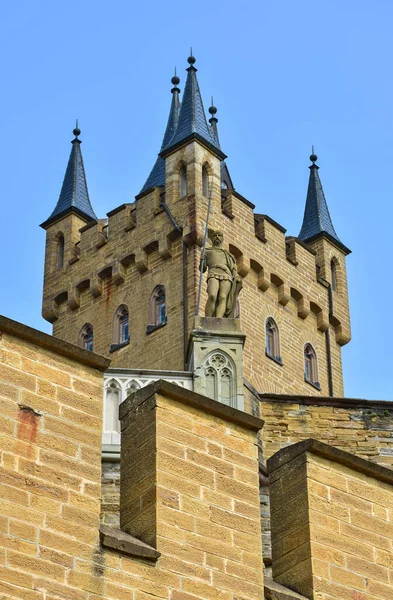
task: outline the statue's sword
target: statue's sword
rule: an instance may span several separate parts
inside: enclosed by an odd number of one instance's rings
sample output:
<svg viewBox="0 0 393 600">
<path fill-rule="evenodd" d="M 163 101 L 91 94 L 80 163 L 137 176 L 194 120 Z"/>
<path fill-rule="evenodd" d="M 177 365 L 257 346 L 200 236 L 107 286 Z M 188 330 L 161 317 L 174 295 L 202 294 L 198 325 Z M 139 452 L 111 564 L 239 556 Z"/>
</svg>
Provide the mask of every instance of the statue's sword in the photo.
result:
<svg viewBox="0 0 393 600">
<path fill-rule="evenodd" d="M 208 200 L 207 214 L 205 230 L 204 235 L 204 239 L 202 249 L 202 259 L 200 265 L 200 277 L 199 282 L 197 302 L 196 311 L 196 316 L 200 315 L 199 314 L 200 303 L 202 286 L 203 273 L 205 258 L 205 253 L 208 234 L 208 226 L 210 214 L 211 202 L 212 195 L 213 177 L 211 180 L 209 195 Z"/>
</svg>

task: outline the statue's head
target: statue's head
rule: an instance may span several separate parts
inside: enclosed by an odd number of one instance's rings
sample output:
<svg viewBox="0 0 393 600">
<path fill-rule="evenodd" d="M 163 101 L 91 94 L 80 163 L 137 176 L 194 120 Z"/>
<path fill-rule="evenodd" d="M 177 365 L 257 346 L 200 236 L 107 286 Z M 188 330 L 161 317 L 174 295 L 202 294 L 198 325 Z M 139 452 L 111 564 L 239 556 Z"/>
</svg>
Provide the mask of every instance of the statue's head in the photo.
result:
<svg viewBox="0 0 393 600">
<path fill-rule="evenodd" d="M 223 233 L 220 231 L 215 230 L 212 232 L 211 239 L 214 247 L 220 248 L 222 246 L 223 242 Z"/>
</svg>

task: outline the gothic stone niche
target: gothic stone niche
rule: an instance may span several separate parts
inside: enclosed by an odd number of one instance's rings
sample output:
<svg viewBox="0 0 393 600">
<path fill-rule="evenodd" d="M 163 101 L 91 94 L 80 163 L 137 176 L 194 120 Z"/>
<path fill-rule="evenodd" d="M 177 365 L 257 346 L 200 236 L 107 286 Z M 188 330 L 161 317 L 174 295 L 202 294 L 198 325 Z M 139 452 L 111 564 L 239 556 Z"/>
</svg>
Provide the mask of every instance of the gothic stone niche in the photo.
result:
<svg viewBox="0 0 393 600">
<path fill-rule="evenodd" d="M 236 379 L 236 369 L 234 363 L 227 355 L 218 351 L 208 355 L 200 369 L 202 371 L 200 374 L 205 380 L 205 392 L 206 396 L 233 407 L 237 408 Z"/>
<path fill-rule="evenodd" d="M 195 317 L 194 328 L 191 333 L 188 357 L 189 370 L 194 373 L 194 391 L 240 410 L 244 410 L 243 369 L 243 349 L 245 336 L 240 330 L 239 320 L 226 318 L 206 317 Z"/>
</svg>

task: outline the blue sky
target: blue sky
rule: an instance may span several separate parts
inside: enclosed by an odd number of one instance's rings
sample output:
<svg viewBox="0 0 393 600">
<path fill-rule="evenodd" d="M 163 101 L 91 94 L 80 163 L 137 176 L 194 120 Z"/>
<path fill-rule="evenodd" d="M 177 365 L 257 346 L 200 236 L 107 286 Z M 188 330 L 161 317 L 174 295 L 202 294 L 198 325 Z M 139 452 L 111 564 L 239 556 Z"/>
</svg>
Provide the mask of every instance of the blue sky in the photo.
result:
<svg viewBox="0 0 393 600">
<path fill-rule="evenodd" d="M 327 0 L 311 3 L 305 0 L 255 1 L 144 2 L 86 0 L 59 2 L 44 0 L 2 0 L 0 40 L 2 94 L 0 100 L 2 139 L 0 150 L 2 232 L 0 238 L 0 262 L 2 273 L 0 313 L 50 333 L 52 327 L 40 317 L 45 234 L 38 225 L 49 216 L 58 198 L 69 154 L 75 118 L 79 119 L 90 196 L 96 213 L 101 217 L 119 204 L 132 201 L 145 181 L 159 149 L 170 102 L 170 79 L 176 64 L 183 88 L 190 45 L 196 57 L 199 81 L 207 109 L 212 94 L 218 111 L 220 138 L 236 189 L 257 206 L 257 212 L 266 213 L 287 228 L 289 236 L 299 234 L 304 209 L 311 144 L 315 145 L 322 182 L 337 234 L 354 253 L 347 258 L 353 341 L 343 349 L 345 396 L 392 400 L 390 301 L 393 291 L 391 268 L 391 233 L 393 182 L 390 173 L 393 156 L 393 88 L 391 75 L 393 3 L 387 0 Z"/>
</svg>

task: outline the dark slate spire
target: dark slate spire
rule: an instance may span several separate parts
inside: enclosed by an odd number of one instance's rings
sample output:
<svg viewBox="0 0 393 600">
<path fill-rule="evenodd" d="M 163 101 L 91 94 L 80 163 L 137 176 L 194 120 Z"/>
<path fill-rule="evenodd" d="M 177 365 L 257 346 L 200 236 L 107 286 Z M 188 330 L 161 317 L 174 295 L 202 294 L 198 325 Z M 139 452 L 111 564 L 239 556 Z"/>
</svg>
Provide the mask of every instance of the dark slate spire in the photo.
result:
<svg viewBox="0 0 393 600">
<path fill-rule="evenodd" d="M 171 150 L 189 140 L 193 139 L 198 139 L 206 144 L 214 152 L 221 158 L 226 158 L 219 147 L 219 143 L 207 122 L 199 86 L 196 74 L 197 70 L 194 66 L 195 58 L 191 55 L 188 59 L 189 66 L 187 69 L 188 74 L 179 116 L 178 125 L 174 136 L 165 150 L 160 153 L 164 156 Z"/>
<path fill-rule="evenodd" d="M 175 74 L 171 81 L 174 87 L 172 89 L 172 99 L 170 111 L 166 128 L 160 151 L 161 153 L 168 146 L 175 133 L 178 123 L 180 107 L 180 103 L 179 96 L 180 90 L 177 86 L 180 82 L 179 76 L 177 77 L 175 68 Z M 165 160 L 159 155 L 140 193 L 142 193 L 155 186 L 165 186 Z"/>
<path fill-rule="evenodd" d="M 343 249 L 349 251 L 340 240 L 337 235 L 333 225 L 318 172 L 319 168 L 316 164 L 317 157 L 314 153 L 314 147 L 310 159 L 313 164 L 309 167 L 310 171 L 310 175 L 305 209 L 302 227 L 298 237 L 303 241 L 308 242 L 312 241 L 321 235 L 324 235 Z"/>
<path fill-rule="evenodd" d="M 78 138 L 81 132 L 78 126 L 78 122 L 76 122 L 76 127 L 73 131 L 75 138 L 71 141 L 72 147 L 63 183 L 58 201 L 54 210 L 50 216 L 41 226 L 45 228 L 53 222 L 68 213 L 73 211 L 79 214 L 88 221 L 97 220 L 97 219 L 90 202 L 85 173 L 82 155 L 80 146 L 81 142 Z"/>
</svg>

